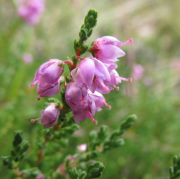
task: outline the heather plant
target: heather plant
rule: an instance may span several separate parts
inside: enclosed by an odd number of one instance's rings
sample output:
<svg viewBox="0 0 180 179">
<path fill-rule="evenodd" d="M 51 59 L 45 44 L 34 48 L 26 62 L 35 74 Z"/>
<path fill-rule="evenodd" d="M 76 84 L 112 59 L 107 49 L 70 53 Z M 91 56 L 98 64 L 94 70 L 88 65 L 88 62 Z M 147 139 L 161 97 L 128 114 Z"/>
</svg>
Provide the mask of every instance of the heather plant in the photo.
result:
<svg viewBox="0 0 180 179">
<path fill-rule="evenodd" d="M 133 41 L 131 39 L 124 43 L 113 37 L 109 36 L 105 36 L 98 39 L 89 46 L 85 44 L 86 40 L 90 37 L 97 22 L 97 18 L 98 14 L 96 10 L 90 9 L 87 14 L 81 27 L 79 34 L 79 40 L 75 39 L 74 44 L 75 54 L 72 59 L 64 60 L 52 59 L 42 64 L 36 72 L 33 82 L 30 86 L 33 87 L 37 84 L 37 91 L 38 95 L 37 99 L 39 100 L 43 97 L 49 97 L 46 109 L 41 111 L 41 117 L 36 119 L 31 119 L 31 122 L 39 121 L 45 128 L 40 127 L 43 132 L 39 132 L 45 137 L 40 136 L 36 145 L 38 146 L 36 163 L 30 162 L 32 167 L 26 168 L 20 167 L 20 163 L 23 159 L 29 147 L 29 142 L 23 140 L 23 131 L 15 131 L 14 134 L 13 147 L 9 156 L 4 156 L 2 157 L 4 165 L 13 170 L 13 175 L 18 178 L 35 178 L 39 179 L 68 177 L 69 172 L 69 179 L 84 179 L 99 178 L 105 168 L 103 163 L 95 161 L 96 158 L 105 152 L 114 148 L 124 145 L 124 140 L 120 137 L 125 131 L 133 125 L 136 120 L 136 115 L 130 115 L 124 120 L 118 129 L 109 134 L 108 134 L 106 126 L 101 126 L 99 132 L 91 131 L 89 135 L 89 142 L 78 146 L 79 152 L 78 154 L 64 156 L 64 162 L 58 167 L 56 166 L 56 162 L 49 158 L 50 161 L 45 161 L 51 152 L 58 158 L 57 149 L 62 146 L 67 148 L 68 144 L 68 139 L 75 131 L 79 129 L 81 124 L 80 121 L 85 122 L 89 117 L 97 126 L 98 122 L 93 117 L 96 111 L 101 111 L 104 104 L 108 109 L 112 109 L 106 102 L 105 97 L 101 94 L 106 94 L 114 89 L 119 90 L 119 88 L 115 86 L 123 81 L 131 81 L 131 77 L 127 79 L 119 76 L 115 69 L 119 66 L 115 63 L 119 60 L 117 58 L 126 55 L 119 47 Z M 69 75 L 63 77 L 64 65 L 68 65 L 70 71 Z M 61 98 L 59 99 L 51 97 L 59 93 L 61 94 Z M 82 57 L 82 55 L 87 52 L 91 52 L 91 55 L 87 57 Z M 22 8 L 32 9 L 29 3 L 26 7 Z M 31 20 L 31 12 L 28 16 Z M 45 169 L 49 167 L 49 171 Z"/>
<path fill-rule="evenodd" d="M 11 1 L 1 0 L 0 13 L 0 77 L 1 81 L 0 90 L 0 143 L 1 147 L 0 155 L 4 156 L 0 165 L 0 178 L 17 178 L 21 177 L 38 178 L 49 177 L 57 175 L 61 178 L 68 177 L 68 171 L 72 170 L 74 174 L 79 177 L 85 173 L 89 175 L 88 166 L 96 161 L 101 161 L 105 167 L 102 178 L 107 179 L 112 178 L 133 179 L 162 179 L 167 177 L 172 178 L 179 178 L 179 162 L 172 162 L 173 154 L 179 154 L 179 64 L 179 26 L 180 22 L 178 18 L 180 1 L 176 0 L 171 2 L 166 0 L 151 1 L 147 0 L 127 1 L 120 0 L 104 1 L 76 0 L 62 0 L 46 1 L 46 10 L 42 8 L 34 12 L 38 23 L 31 24 L 18 13 L 18 9 L 23 6 L 27 8 L 28 1 L 18 0 Z M 60 78 L 49 86 L 43 86 L 42 79 L 32 89 L 28 85 L 33 83 L 33 76 L 42 64 L 51 59 L 64 61 L 68 60 L 74 62 L 72 55 L 77 59 L 78 67 L 84 57 L 86 62 L 94 64 L 97 69 L 96 59 L 101 58 L 102 63 L 111 64 L 111 68 L 117 64 L 119 68 L 111 69 L 109 73 L 113 80 L 115 76 L 132 77 L 132 82 L 123 82 L 119 84 L 122 78 L 115 78 L 116 81 L 107 81 L 108 76 L 98 79 L 98 83 L 94 83 L 95 73 L 90 73 L 94 76 L 92 84 L 97 84 L 95 93 L 92 85 L 85 80 L 80 78 L 79 84 L 83 84 L 84 89 L 77 86 L 78 92 L 82 94 L 81 103 L 77 103 L 77 98 L 72 99 L 69 86 L 76 84 L 71 80 L 79 78 L 83 68 L 78 69 L 77 73 L 72 72 L 70 63 L 58 66 L 64 68 Z M 98 24 L 91 35 L 83 44 L 90 45 L 85 53 L 77 55 L 73 48 L 74 37 L 78 38 L 78 31 L 84 16 L 89 8 L 97 8 L 99 13 Z M 135 125 L 122 135 L 126 145 L 104 152 L 100 151 L 105 148 L 105 143 L 115 130 L 119 131 L 119 127 L 124 117 L 135 113 L 139 118 Z M 93 118 L 99 124 L 95 125 L 88 116 L 83 123 L 79 118 L 84 119 L 88 111 L 84 111 L 83 116 L 78 116 L 79 126 L 74 120 L 73 114 L 77 116 L 76 110 L 82 111 L 82 104 L 88 100 L 93 100 L 98 109 L 102 108 L 102 111 L 95 111 Z M 98 133 L 104 125 L 108 126 L 106 141 L 96 145 L 94 151 L 91 146 L 89 133 Z M 133 36 L 134 43 L 123 46 L 116 46 L 107 43 L 103 45 L 99 40 L 110 37 L 106 35 L 112 35 L 123 41 Z M 15 149 L 13 136 L 14 130 L 22 136 L 23 140 Z M 112 52 L 116 48 L 119 62 L 110 58 L 104 49 L 110 48 Z M 64 116 L 61 105 L 75 103 L 76 107 L 72 106 L 73 112 L 69 111 Z M 86 161 L 74 160 L 76 156 L 85 157 L 92 152 L 98 156 Z M 30 147 L 24 152 L 16 150 L 23 147 L 28 142 Z M 88 99 L 84 92 L 88 84 Z M 47 115 L 52 114 L 52 118 L 43 118 Z M 79 128 L 72 133 L 71 127 Z M 168 165 L 173 167 L 168 174 Z M 60 117 L 55 118 L 60 109 Z M 25 12 L 30 14 L 34 11 L 30 10 Z M 56 95 L 50 98 L 46 94 Z M 45 125 L 54 125 L 46 129 Z M 63 96 L 63 91 L 70 91 Z M 68 127 L 64 122 L 67 117 Z M 46 112 L 44 114 L 40 113 L 41 109 Z M 7 169 L 13 166 L 17 169 Z M 99 143 L 98 136 L 95 141 Z M 101 48 L 96 48 L 95 43 Z M 57 104 L 55 109 L 52 104 Z M 66 85 L 62 84 L 65 79 Z M 73 73 L 78 75 L 72 77 Z M 65 165 L 69 162 L 68 168 Z M 99 84 L 104 84 L 102 88 Z M 71 58 L 66 59 L 67 55 Z M 125 51 L 127 55 L 123 56 Z M 94 103 L 91 107 L 93 110 Z M 6 165 L 2 166 L 5 161 Z M 52 108 L 52 112 L 48 110 Z"/>
</svg>

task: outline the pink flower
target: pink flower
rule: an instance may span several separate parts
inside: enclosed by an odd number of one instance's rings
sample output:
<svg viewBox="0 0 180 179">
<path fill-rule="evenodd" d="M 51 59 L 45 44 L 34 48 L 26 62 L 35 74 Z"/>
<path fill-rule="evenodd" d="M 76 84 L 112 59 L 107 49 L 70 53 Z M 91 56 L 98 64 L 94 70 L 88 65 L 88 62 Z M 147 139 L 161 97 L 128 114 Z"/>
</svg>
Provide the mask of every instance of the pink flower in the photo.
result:
<svg viewBox="0 0 180 179">
<path fill-rule="evenodd" d="M 117 90 L 119 90 L 119 87 L 114 86 L 119 84 L 120 82 L 121 84 L 122 79 L 123 81 L 127 81 L 131 82 L 133 80 L 130 78 L 126 78 L 120 77 L 116 70 L 111 70 L 110 73 L 111 80 L 109 81 L 105 81 L 105 83 L 104 83 L 106 86 L 111 85 Z"/>
<path fill-rule="evenodd" d="M 77 105 L 76 109 L 72 109 L 74 119 L 77 124 L 79 124 L 79 120 L 80 121 L 84 122 L 86 119 L 86 118 L 90 118 L 94 123 L 95 124 L 97 125 L 98 123 L 93 117 L 95 114 L 96 110 L 96 106 L 93 100 L 90 104 L 89 102 L 89 105 L 84 108 L 78 107 Z"/>
<path fill-rule="evenodd" d="M 48 105 L 49 106 L 45 108 L 47 109 L 41 111 L 41 118 L 36 119 L 32 119 L 31 122 L 33 123 L 37 120 L 41 120 L 41 124 L 45 126 L 47 128 L 51 127 L 57 123 L 58 118 L 60 114 L 60 108 L 58 107 L 56 107 L 56 103 L 50 103 L 52 104 Z"/>
<path fill-rule="evenodd" d="M 57 170 L 58 173 L 66 177 L 68 177 L 68 174 L 66 173 L 65 172 L 67 168 L 66 169 L 66 164 L 64 163 L 62 164 L 61 164 L 59 168 Z M 70 155 L 71 156 L 68 156 L 69 163 L 73 162 L 74 161 L 74 157 Z"/>
<path fill-rule="evenodd" d="M 86 142 L 85 144 L 82 144 L 78 146 L 77 147 L 80 152 L 82 152 L 86 151 L 87 147 L 87 146 Z"/>
<path fill-rule="evenodd" d="M 68 177 L 68 174 L 64 172 L 66 170 L 66 166 L 64 162 L 58 169 L 59 174 L 64 175 L 62 176 Z"/>
<path fill-rule="evenodd" d="M 65 98 L 67 103 L 72 110 L 75 122 L 79 125 L 79 121 L 85 122 L 86 118 L 90 118 L 96 125 L 97 123 L 97 121 L 92 117 L 94 116 L 96 111 L 101 111 L 101 108 L 104 104 L 109 110 L 110 108 L 110 106 L 106 103 L 105 99 L 102 94 L 101 94 L 97 92 L 93 93 L 89 91 L 84 83 L 82 87 L 78 87 L 76 82 L 70 82 L 67 86 L 65 94 Z"/>
<path fill-rule="evenodd" d="M 95 115 L 96 107 L 95 103 L 89 97 L 87 93 L 88 92 L 87 89 L 86 85 L 83 84 L 82 87 L 78 87 L 76 82 L 70 82 L 67 86 L 65 94 L 65 98 L 67 103 L 72 110 L 75 122 L 78 124 L 79 124 L 79 120 L 83 122 L 87 119 L 85 118 L 91 118 L 94 123 L 97 124 L 97 121 L 92 117 Z"/>
<path fill-rule="evenodd" d="M 33 59 L 31 54 L 29 53 L 25 53 L 23 56 L 23 61 L 27 64 L 28 64 L 32 63 Z"/>
<path fill-rule="evenodd" d="M 77 87 L 77 83 L 73 82 L 70 82 L 67 86 L 66 88 L 65 97 L 67 103 L 71 108 L 75 110 L 78 105 L 78 109 L 80 107 L 85 108 L 88 104 L 87 88 L 86 85 L 83 85 L 81 88 Z"/>
<path fill-rule="evenodd" d="M 41 174 L 37 176 L 37 179 L 44 179 L 44 175 L 42 174 Z"/>
<path fill-rule="evenodd" d="M 95 102 L 96 107 L 96 111 L 101 111 L 102 109 L 101 108 L 104 104 L 108 109 L 112 109 L 110 108 L 112 107 L 107 104 L 105 99 L 103 95 L 100 93 L 96 91 L 93 93 L 90 91 L 88 91 L 88 94 L 91 99 Z"/>
<path fill-rule="evenodd" d="M 63 71 L 63 61 L 55 59 L 52 59 L 47 62 L 46 62 L 40 66 L 36 73 L 32 84 L 29 85 L 32 87 L 34 87 L 35 84 L 38 84 L 37 88 L 37 92 L 39 95 L 39 97 L 45 97 L 54 95 L 58 93 L 59 92 L 60 84 L 60 76 L 62 75 Z"/>
<path fill-rule="evenodd" d="M 32 25 L 36 25 L 39 21 L 42 14 L 45 8 L 45 0 L 24 0 L 19 3 L 19 5 L 18 12 L 19 16 L 25 20 L 28 24 Z"/>
<path fill-rule="evenodd" d="M 142 65 L 138 64 L 137 64 L 133 66 L 133 70 L 132 74 L 133 80 L 137 81 L 141 79 L 142 78 L 144 73 L 144 69 Z"/>
<path fill-rule="evenodd" d="M 92 47 L 92 51 L 93 51 L 96 58 L 102 62 L 107 64 L 112 63 L 118 61 L 118 59 L 116 59 L 125 55 L 125 52 L 123 51 L 119 48 L 118 47 L 122 46 L 130 42 L 133 42 L 133 40 L 131 39 L 123 43 L 114 37 L 110 36 L 104 36 L 100 38 L 99 38 L 94 42 L 94 46 Z"/>
<path fill-rule="evenodd" d="M 98 91 L 96 88 L 101 89 L 100 93 L 109 93 L 110 91 L 110 90 L 104 83 L 104 81 L 110 81 L 110 75 L 107 68 L 106 67 L 103 63 L 95 58 L 89 57 L 87 57 L 82 59 L 78 67 L 71 71 L 71 74 L 74 80 L 76 80 L 78 88 L 79 87 L 80 87 L 84 84 L 82 83 L 86 84 L 89 89 L 93 92 Z"/>
<path fill-rule="evenodd" d="M 47 86 L 43 88 L 41 88 L 39 84 L 37 87 L 37 93 L 39 94 L 37 99 L 40 100 L 40 97 L 47 97 L 57 95 L 55 94 L 59 93 L 60 89 L 60 83 L 63 78 L 61 77 L 60 77 L 57 82 L 51 85 L 52 86 Z"/>
</svg>

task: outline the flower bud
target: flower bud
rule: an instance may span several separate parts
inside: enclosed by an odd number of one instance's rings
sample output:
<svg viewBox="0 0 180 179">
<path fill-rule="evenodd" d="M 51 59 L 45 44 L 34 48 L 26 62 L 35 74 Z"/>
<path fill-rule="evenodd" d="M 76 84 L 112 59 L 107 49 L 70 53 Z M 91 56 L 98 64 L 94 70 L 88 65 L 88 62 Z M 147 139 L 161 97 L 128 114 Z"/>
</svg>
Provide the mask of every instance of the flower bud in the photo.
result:
<svg viewBox="0 0 180 179">
<path fill-rule="evenodd" d="M 56 105 L 56 103 L 53 103 L 49 105 L 46 109 L 41 111 L 41 124 L 45 126 L 47 128 L 52 126 L 56 124 L 57 121 L 60 114 L 60 110 L 59 107 L 55 107 Z"/>
<path fill-rule="evenodd" d="M 34 88 L 35 84 L 38 84 L 37 88 L 37 92 L 39 95 L 39 97 L 45 97 L 52 96 L 58 93 L 60 88 L 60 80 L 61 80 L 60 76 L 62 75 L 63 71 L 63 61 L 56 59 L 52 59 L 47 62 L 46 62 L 40 66 L 36 73 L 32 84 L 29 85 Z"/>
<path fill-rule="evenodd" d="M 56 107 L 56 103 L 51 103 L 46 109 L 41 111 L 41 118 L 36 119 L 32 119 L 31 122 L 35 122 L 37 120 L 41 120 L 41 124 L 45 126 L 47 128 L 51 127 L 56 124 L 57 121 L 60 114 L 60 108 L 58 107 Z"/>
<path fill-rule="evenodd" d="M 77 147 L 80 152 L 86 151 L 87 147 L 87 144 L 86 143 L 78 146 Z"/>
</svg>

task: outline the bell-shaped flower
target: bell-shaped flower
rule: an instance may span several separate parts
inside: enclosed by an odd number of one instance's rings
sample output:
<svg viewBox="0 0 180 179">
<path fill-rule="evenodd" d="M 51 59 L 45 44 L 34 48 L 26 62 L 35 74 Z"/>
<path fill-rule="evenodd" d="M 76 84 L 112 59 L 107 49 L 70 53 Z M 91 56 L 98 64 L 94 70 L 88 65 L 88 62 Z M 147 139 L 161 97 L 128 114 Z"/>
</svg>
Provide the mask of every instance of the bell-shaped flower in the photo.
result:
<svg viewBox="0 0 180 179">
<path fill-rule="evenodd" d="M 100 93 L 96 91 L 93 93 L 90 91 L 88 91 L 88 94 L 91 99 L 95 102 L 96 107 L 96 111 L 101 111 L 102 109 L 101 108 L 104 104 L 108 109 L 112 109 L 110 108 L 112 107 L 107 104 L 105 99 L 103 95 Z"/>
<path fill-rule="evenodd" d="M 67 103 L 71 108 L 75 110 L 77 106 L 78 107 L 85 108 L 88 104 L 87 87 L 85 84 L 81 87 L 80 88 L 78 87 L 76 82 L 70 82 L 67 86 L 66 88 L 65 97 Z"/>
<path fill-rule="evenodd" d="M 59 88 L 58 84 L 59 85 L 58 81 L 63 72 L 63 61 L 56 59 L 52 59 L 47 62 L 46 62 L 40 66 L 36 73 L 32 84 L 29 85 L 32 87 L 34 87 L 35 84 L 38 84 L 38 89 L 37 87 L 38 95 L 39 93 L 42 97 L 41 93 L 48 90 L 48 89 L 52 88 L 56 86 L 56 90 L 55 90 L 55 87 L 53 91 L 57 91 L 57 88 Z M 46 94 L 45 96 L 47 96 Z"/>
<path fill-rule="evenodd" d="M 41 124 L 45 126 L 47 128 L 48 128 L 56 124 L 60 114 L 60 108 L 57 106 L 56 105 L 58 104 L 54 103 L 49 104 L 51 105 L 47 105 L 49 106 L 45 108 L 47 109 L 41 111 L 41 118 L 36 119 L 32 119 L 31 122 L 33 123 L 37 120 L 41 120 Z"/>
<path fill-rule="evenodd" d="M 94 43 L 92 50 L 96 58 L 102 62 L 107 64 L 111 63 L 119 61 L 118 60 L 117 58 L 121 57 L 125 55 L 125 52 L 120 49 L 119 47 L 124 45 L 128 43 L 133 41 L 134 40 L 130 39 L 127 41 L 123 43 L 114 37 L 110 36 L 104 36 L 102 37 L 97 39 Z"/>
<path fill-rule="evenodd" d="M 58 81 L 54 84 L 51 84 L 51 86 L 47 86 L 47 88 L 43 88 L 43 90 L 38 84 L 37 87 L 37 92 L 39 95 L 37 99 L 40 100 L 40 97 L 46 97 L 53 96 L 59 93 L 60 89 L 60 85 L 61 81 L 63 78 L 64 77 L 60 77 Z"/>
<path fill-rule="evenodd" d="M 89 97 L 88 92 L 87 86 L 84 84 L 83 83 L 82 87 L 78 87 L 76 81 L 75 82 L 71 82 L 67 85 L 65 94 L 65 98 L 67 103 L 72 110 L 74 119 L 77 124 L 79 124 L 79 121 L 85 122 L 86 118 L 90 118 L 96 125 L 97 123 L 97 121 L 92 117 L 95 115 L 96 109 L 96 105 L 92 98 Z"/>
<path fill-rule="evenodd" d="M 98 122 L 92 117 L 95 115 L 96 110 L 96 106 L 94 101 L 92 99 L 92 101 L 87 103 L 89 104 L 84 108 L 82 108 L 78 106 L 75 106 L 77 107 L 72 109 L 74 119 L 77 124 L 79 124 L 79 120 L 80 121 L 84 122 L 87 118 L 89 118 L 97 125 Z"/>
<path fill-rule="evenodd" d="M 110 91 L 107 86 L 104 85 L 104 81 L 110 81 L 110 75 L 108 70 L 104 64 L 100 61 L 95 58 L 89 57 L 87 57 L 82 59 L 78 67 L 71 71 L 71 75 L 76 82 L 78 87 L 80 87 L 84 84 L 86 84 L 89 89 L 93 92 L 98 91 L 96 88 L 98 87 L 101 88 L 104 93 L 108 93 Z M 100 90 L 99 92 L 101 92 Z"/>
<path fill-rule="evenodd" d="M 28 24 L 32 25 L 36 25 L 39 21 L 42 14 L 45 8 L 45 0 L 21 0 L 19 3 L 18 12 L 19 16 L 25 20 Z"/>
<path fill-rule="evenodd" d="M 103 83 L 107 86 L 111 85 L 117 90 L 119 90 L 119 88 L 114 85 L 117 85 L 123 81 L 121 80 L 126 81 L 132 82 L 132 78 L 126 78 L 120 77 L 116 70 L 112 70 L 111 72 L 110 70 L 110 74 L 111 80 L 110 81 L 106 81 Z"/>
</svg>

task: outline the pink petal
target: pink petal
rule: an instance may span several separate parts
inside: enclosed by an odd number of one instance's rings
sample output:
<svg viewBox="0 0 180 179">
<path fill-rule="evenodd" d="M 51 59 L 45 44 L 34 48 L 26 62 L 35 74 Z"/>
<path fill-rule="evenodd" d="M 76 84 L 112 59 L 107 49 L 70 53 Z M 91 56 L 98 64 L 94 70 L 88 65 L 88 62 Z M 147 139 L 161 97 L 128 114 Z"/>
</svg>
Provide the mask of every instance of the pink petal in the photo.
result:
<svg viewBox="0 0 180 179">
<path fill-rule="evenodd" d="M 93 60 L 89 58 L 86 58 L 82 59 L 82 60 L 79 66 L 78 71 L 83 82 L 89 87 L 91 86 L 94 76 L 95 66 Z"/>
</svg>

